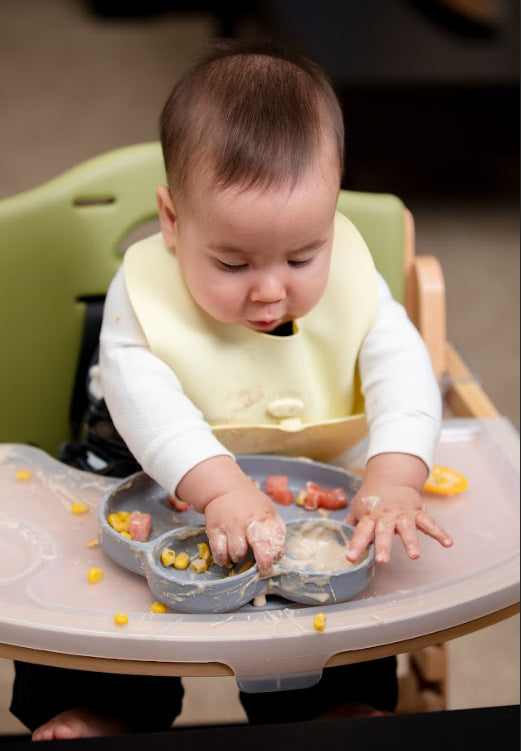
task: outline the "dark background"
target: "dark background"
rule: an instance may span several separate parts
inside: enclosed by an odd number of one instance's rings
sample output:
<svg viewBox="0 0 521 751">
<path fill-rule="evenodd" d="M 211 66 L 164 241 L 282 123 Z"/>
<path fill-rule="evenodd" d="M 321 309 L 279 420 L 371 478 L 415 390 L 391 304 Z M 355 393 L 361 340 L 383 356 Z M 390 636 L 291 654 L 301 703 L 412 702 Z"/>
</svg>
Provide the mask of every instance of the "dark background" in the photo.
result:
<svg viewBox="0 0 521 751">
<path fill-rule="evenodd" d="M 462 3 L 454 0 L 258 0 L 254 2 L 177 2 L 173 0 L 128 0 L 86 0 L 90 12 L 109 21 L 117 18 L 144 19 L 163 14 L 195 12 L 214 14 L 218 36 L 239 36 L 247 23 L 259 38 L 273 38 L 312 57 L 328 72 L 343 106 L 348 131 L 345 187 L 368 191 L 384 189 L 406 197 L 410 194 L 435 195 L 441 190 L 462 195 L 518 195 L 519 179 L 519 4 L 516 0 L 493 0 Z"/>
</svg>

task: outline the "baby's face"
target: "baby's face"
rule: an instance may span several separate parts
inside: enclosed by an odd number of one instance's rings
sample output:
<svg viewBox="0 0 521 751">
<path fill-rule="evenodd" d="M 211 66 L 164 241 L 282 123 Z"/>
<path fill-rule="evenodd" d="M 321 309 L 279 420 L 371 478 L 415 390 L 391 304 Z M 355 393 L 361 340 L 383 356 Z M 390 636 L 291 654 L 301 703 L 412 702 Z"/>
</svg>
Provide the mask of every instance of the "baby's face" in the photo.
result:
<svg viewBox="0 0 521 751">
<path fill-rule="evenodd" d="M 332 169 L 332 175 L 313 175 L 293 189 L 259 189 L 241 190 L 235 187 L 224 189 L 210 188 L 191 191 L 194 198 L 178 207 L 172 229 L 173 242 L 185 281 L 194 299 L 202 309 L 217 321 L 239 325 L 261 332 L 269 332 L 284 322 L 302 317 L 317 304 L 327 284 L 333 235 L 333 222 L 338 193 L 338 178 Z"/>
</svg>

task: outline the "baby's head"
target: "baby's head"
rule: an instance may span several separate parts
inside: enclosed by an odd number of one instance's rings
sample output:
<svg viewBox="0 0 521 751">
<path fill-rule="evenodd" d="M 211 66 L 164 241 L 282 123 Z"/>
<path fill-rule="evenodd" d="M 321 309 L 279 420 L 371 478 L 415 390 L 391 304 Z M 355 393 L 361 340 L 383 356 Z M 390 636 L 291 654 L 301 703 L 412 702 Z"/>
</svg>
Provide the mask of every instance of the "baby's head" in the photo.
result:
<svg viewBox="0 0 521 751">
<path fill-rule="evenodd" d="M 189 196 L 191 189 L 198 188 L 202 178 L 217 187 L 266 188 L 295 185 L 312 168 L 321 163 L 334 172 L 340 186 L 344 157 L 344 129 L 341 108 L 328 80 L 318 66 L 304 58 L 262 46 L 242 45 L 237 42 L 225 41 L 216 43 L 204 57 L 186 71 L 174 88 L 161 112 L 160 133 L 169 186 L 175 198 Z"/>
<path fill-rule="evenodd" d="M 167 245 L 175 250 L 186 283 L 197 304 L 217 321 L 242 325 L 260 331 L 271 331 L 283 322 L 302 317 L 314 307 L 326 288 L 333 235 L 333 220 L 343 170 L 344 138 L 342 111 L 326 76 L 310 61 L 291 55 L 225 42 L 219 43 L 179 80 L 163 109 L 160 122 L 161 139 L 168 181 L 157 193 L 162 233 Z"/>
</svg>

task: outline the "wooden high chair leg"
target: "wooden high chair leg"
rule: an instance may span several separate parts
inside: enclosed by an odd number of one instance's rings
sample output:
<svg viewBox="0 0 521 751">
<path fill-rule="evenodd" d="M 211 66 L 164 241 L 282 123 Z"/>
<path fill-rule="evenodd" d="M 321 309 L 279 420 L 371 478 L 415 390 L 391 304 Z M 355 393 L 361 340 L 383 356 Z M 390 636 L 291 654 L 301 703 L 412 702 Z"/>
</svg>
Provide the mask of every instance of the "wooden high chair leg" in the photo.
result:
<svg viewBox="0 0 521 751">
<path fill-rule="evenodd" d="M 403 714 L 443 710 L 447 708 L 447 659 L 445 643 L 427 647 L 405 655 L 407 669 L 399 679 L 399 699 L 397 712 Z"/>
</svg>

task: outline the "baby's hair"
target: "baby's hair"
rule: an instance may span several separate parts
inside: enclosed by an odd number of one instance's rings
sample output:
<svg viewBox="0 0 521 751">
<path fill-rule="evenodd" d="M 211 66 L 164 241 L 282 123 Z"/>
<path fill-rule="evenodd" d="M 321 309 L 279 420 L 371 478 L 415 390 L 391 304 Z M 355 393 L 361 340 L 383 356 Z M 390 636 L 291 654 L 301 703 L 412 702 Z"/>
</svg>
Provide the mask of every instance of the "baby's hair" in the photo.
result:
<svg viewBox="0 0 521 751">
<path fill-rule="evenodd" d="M 343 172 L 344 152 L 344 128 L 341 108 L 328 78 L 320 68 L 305 57 L 263 44 L 243 44 L 228 40 L 214 43 L 206 54 L 184 73 L 172 91 L 161 113 L 160 122 L 160 136 L 169 183 L 174 194 L 182 194 L 188 190 L 191 176 L 197 173 L 206 176 L 218 187 L 239 186 L 243 188 L 295 185 L 310 167 L 317 163 L 317 156 L 330 138 L 338 161 L 328 168 L 338 169 L 339 183 Z"/>
</svg>

